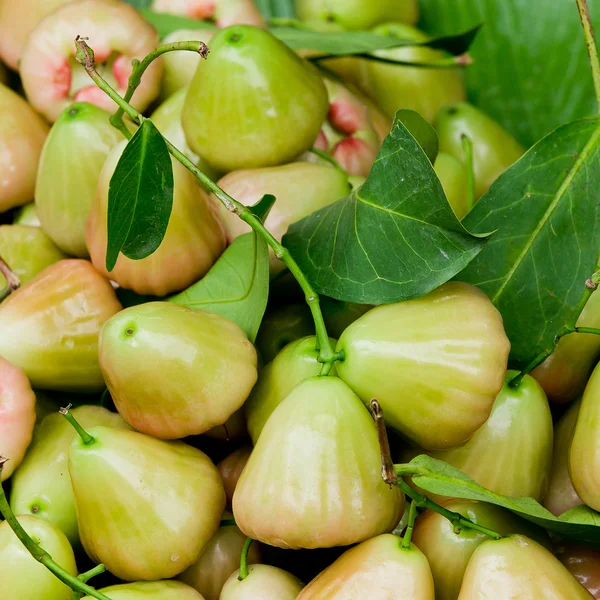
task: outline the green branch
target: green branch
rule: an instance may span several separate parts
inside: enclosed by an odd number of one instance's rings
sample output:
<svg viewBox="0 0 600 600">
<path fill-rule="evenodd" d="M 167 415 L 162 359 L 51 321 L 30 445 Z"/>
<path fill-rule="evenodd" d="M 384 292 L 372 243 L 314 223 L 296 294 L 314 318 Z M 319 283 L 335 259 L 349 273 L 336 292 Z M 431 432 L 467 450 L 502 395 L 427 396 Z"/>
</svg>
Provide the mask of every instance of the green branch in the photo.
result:
<svg viewBox="0 0 600 600">
<path fill-rule="evenodd" d="M 408 522 L 406 530 L 402 540 L 401 547 L 404 549 L 410 549 L 412 535 L 414 528 L 415 521 L 417 514 L 417 504 L 413 501 L 411 501 L 409 509 Z"/>
<path fill-rule="evenodd" d="M 331 346 L 320 307 L 319 298 L 296 262 L 285 247 L 266 229 L 261 220 L 244 205 L 235 200 L 199 169 L 187 156 L 165 139 L 170 154 L 192 173 L 201 184 L 214 194 L 227 210 L 235 214 L 263 237 L 279 259 L 283 262 L 296 279 L 301 287 L 315 323 L 316 334 L 320 347 L 319 361 L 323 364 L 321 375 L 329 373 L 333 364 L 338 358 Z M 141 125 L 145 118 L 114 90 L 110 85 L 95 69 L 94 54 L 92 50 L 83 39 L 78 37 L 75 42 L 77 47 L 76 58 L 81 63 L 92 80 L 137 124 Z M 144 69 L 162 53 L 161 46 L 135 67 L 131 79 L 135 85 L 137 78 L 136 69 L 145 65 Z M 199 44 L 201 42 L 178 42 L 177 45 L 191 49 L 186 45 Z M 166 47 L 173 46 L 169 43 Z"/>
<path fill-rule="evenodd" d="M 11 528 L 17 537 L 35 560 L 42 564 L 56 576 L 60 580 L 73 590 L 90 596 L 99 600 L 110 600 L 110 598 L 104 595 L 69 573 L 54 561 L 51 556 L 32 539 L 21 525 L 15 516 L 7 500 L 1 481 L 1 477 L 3 466 L 9 459 L 0 457 L 0 512 Z"/>
<path fill-rule="evenodd" d="M 585 41 L 590 61 L 595 93 L 597 102 L 600 109 L 600 61 L 597 48 L 592 24 L 588 6 L 586 0 L 576 0 L 579 13 L 583 28 Z"/>
</svg>

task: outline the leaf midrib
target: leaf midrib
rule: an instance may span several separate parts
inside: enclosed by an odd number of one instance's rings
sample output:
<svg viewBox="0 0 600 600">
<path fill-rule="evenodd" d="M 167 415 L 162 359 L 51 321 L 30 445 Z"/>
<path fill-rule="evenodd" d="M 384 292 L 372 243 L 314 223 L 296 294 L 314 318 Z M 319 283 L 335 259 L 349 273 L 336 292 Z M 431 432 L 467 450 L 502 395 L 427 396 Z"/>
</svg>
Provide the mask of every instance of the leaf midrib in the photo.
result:
<svg viewBox="0 0 600 600">
<path fill-rule="evenodd" d="M 491 299 L 492 303 L 496 304 L 500 297 L 528 254 L 533 244 L 544 227 L 554 212 L 569 186 L 585 162 L 592 148 L 600 138 L 600 124 L 599 124 L 568 173 L 547 210 L 542 218 L 534 230 L 530 239 L 525 246 L 523 250 L 507 274 L 503 284 L 499 288 Z M 532 196 L 536 193 L 532 191 Z"/>
</svg>

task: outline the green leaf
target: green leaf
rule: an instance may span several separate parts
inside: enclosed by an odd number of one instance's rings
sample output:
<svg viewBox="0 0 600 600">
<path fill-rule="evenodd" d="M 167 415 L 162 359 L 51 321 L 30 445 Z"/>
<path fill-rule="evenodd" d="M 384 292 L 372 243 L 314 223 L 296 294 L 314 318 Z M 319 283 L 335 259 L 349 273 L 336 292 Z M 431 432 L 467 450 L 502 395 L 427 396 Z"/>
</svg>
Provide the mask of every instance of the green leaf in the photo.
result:
<svg viewBox="0 0 600 600">
<path fill-rule="evenodd" d="M 396 116 L 410 132 L 422 148 L 432 164 L 434 163 L 439 151 L 439 139 L 437 133 L 430 124 L 426 121 L 415 111 L 407 109 L 397 110 Z"/>
<path fill-rule="evenodd" d="M 502 314 L 506 331 L 512 345 L 511 357 L 523 366 L 546 348 L 550 348 L 556 335 L 574 315 L 574 311 L 584 292 L 586 279 L 592 275 L 598 258 L 600 233 L 600 212 L 597 195 L 600 178 L 600 118 L 581 120 L 561 127 L 543 139 L 499 178 L 463 221 L 468 230 L 479 232 L 497 230 L 484 249 L 456 279 L 477 285 L 486 293 Z"/>
<path fill-rule="evenodd" d="M 418 474 L 411 476 L 415 485 L 428 492 L 451 497 L 487 502 L 504 508 L 563 537 L 587 544 L 600 545 L 600 515 L 588 508 L 574 509 L 557 518 L 532 498 L 513 498 L 494 493 L 481 486 L 461 471 L 444 462 L 421 454 L 407 465 L 407 473 L 412 466 Z"/>
<path fill-rule="evenodd" d="M 106 261 L 106 270 L 111 271 L 115 265 L 120 251 L 129 258 L 136 260 L 142 259 L 152 254 L 160 245 L 166 232 L 172 208 L 174 183 L 171 159 L 164 138 L 150 120 L 145 120 L 133 136 L 123 151 L 109 185 L 108 214 L 107 222 L 108 234 Z"/>
<path fill-rule="evenodd" d="M 469 99 L 498 121 L 524 144 L 529 146 L 560 125 L 593 114 L 596 110 L 591 73 L 575 2 L 560 0 L 421 0 L 421 28 L 433 35 L 452 33 L 482 22 L 486 24 L 469 51 L 475 62 L 466 69 L 466 80 Z M 595 29 L 600 29 L 600 11 L 597 3 L 590 3 Z"/>
<path fill-rule="evenodd" d="M 145 9 L 141 9 L 140 12 L 147 22 L 154 26 L 158 33 L 161 39 L 173 32 L 182 29 L 218 29 L 215 23 L 183 16 L 166 13 L 160 13 Z"/>
<path fill-rule="evenodd" d="M 294 18 L 294 4 L 293 0 L 254 0 L 257 6 L 265 18 L 265 19 L 270 20 L 274 18 Z"/>
<path fill-rule="evenodd" d="M 313 213 L 290 227 L 283 241 L 317 292 L 336 299 L 362 304 L 389 303 L 420 296 L 439 286 L 464 268 L 482 249 L 484 240 L 469 233 L 456 217 L 446 198 L 431 163 L 415 139 L 398 118 L 388 135 L 365 183 L 346 197 Z"/>
<path fill-rule="evenodd" d="M 250 211 L 264 222 L 274 204 L 275 204 L 276 200 L 275 196 L 271 194 L 265 194 L 257 203 L 249 207 Z"/>
<path fill-rule="evenodd" d="M 253 231 L 239 237 L 230 245 L 204 278 L 181 293 L 171 297 L 168 301 L 192 308 L 207 310 L 221 315 L 237 323 L 246 333 L 250 341 L 254 342 L 267 305 L 269 285 L 269 256 L 268 247 L 264 239 Z"/>
</svg>

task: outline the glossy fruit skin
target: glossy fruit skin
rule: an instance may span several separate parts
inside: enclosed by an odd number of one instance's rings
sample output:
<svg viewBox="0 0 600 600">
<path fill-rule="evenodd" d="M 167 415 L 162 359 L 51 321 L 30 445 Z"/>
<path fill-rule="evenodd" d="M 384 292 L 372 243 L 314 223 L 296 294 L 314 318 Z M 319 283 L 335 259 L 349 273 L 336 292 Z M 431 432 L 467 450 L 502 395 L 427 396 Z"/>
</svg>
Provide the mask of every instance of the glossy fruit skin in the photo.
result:
<svg viewBox="0 0 600 600">
<path fill-rule="evenodd" d="M 567 599 L 572 600 L 589 600 L 591 596 L 550 552 L 534 541 L 522 535 L 513 535 L 499 540 L 489 540 L 482 543 L 474 552 L 467 568 L 458 600 L 519 600 L 523 598 L 541 600 Z"/>
<path fill-rule="evenodd" d="M 9 459 L 3 467 L 1 475 L 1 481 L 8 479 L 22 461 L 26 451 L 31 441 L 36 418 L 36 398 L 24 371 L 0 356 L 0 456 Z"/>
<path fill-rule="evenodd" d="M 25 100 L 0 82 L 0 105 L 2 109 L 0 113 L 0 214 L 11 208 L 25 204 L 33 199 L 37 166 L 44 142 L 49 130 L 48 126 L 38 114 L 29 106 Z"/>
<path fill-rule="evenodd" d="M 35 560 L 14 533 L 6 521 L 1 521 L 0 526 L 0 597 L 4 600 L 71 600 L 72 596 L 71 589 L 54 576 L 46 567 Z M 60 566 L 73 576 L 78 574 L 73 551 L 63 533 L 51 523 L 37 517 L 28 515 L 17 516 L 20 524 Z"/>
<path fill-rule="evenodd" d="M 213 20 L 217 26 L 222 28 L 237 24 L 253 25 L 257 27 L 264 27 L 264 19 L 253 0 L 153 0 L 152 9 L 158 12 L 164 12 L 181 15 L 204 20 Z"/>
<path fill-rule="evenodd" d="M 230 454 L 216 465 L 222 478 L 227 499 L 227 505 L 231 506 L 234 491 L 240 476 L 245 466 L 252 451 L 252 446 L 243 446 Z"/>
<path fill-rule="evenodd" d="M 503 328 L 502 317 L 483 292 L 471 285 L 459 282 L 449 282 L 420 298 L 374 308 L 350 325 L 341 335 L 336 350 L 343 351 L 345 358 L 336 365 L 340 376 L 366 404 L 375 396 L 383 408 L 386 422 L 414 442 L 427 449 L 449 448 L 467 441 L 489 416 L 495 398 L 502 387 L 510 345 Z"/>
<path fill-rule="evenodd" d="M 59 7 L 74 0 L 25 0 L 21 2 L 4 1 L 0 2 L 0 29 L 2 33 L 0 40 L 0 59 L 13 70 L 17 70 L 20 58 L 28 37 L 42 19 Z"/>
<path fill-rule="evenodd" d="M 573 486 L 569 473 L 569 454 L 571 442 L 580 407 L 580 399 L 571 404 L 555 426 L 554 435 L 553 461 L 551 467 L 548 488 L 543 504 L 550 511 L 557 516 L 575 507 L 583 504 Z"/>
<path fill-rule="evenodd" d="M 49 266 L 32 280 L 14 292 L 0 304 L 0 354 L 23 369 L 34 387 L 63 391 L 94 392 L 105 388 L 98 360 L 98 338 L 100 330 L 106 321 L 121 309 L 111 284 L 97 272 L 89 262 L 81 259 L 66 259 Z"/>
<path fill-rule="evenodd" d="M 13 220 L 13 225 L 22 225 L 34 227 L 40 227 L 41 225 L 37 213 L 37 209 L 34 202 L 30 202 L 22 206 L 15 212 L 15 216 Z"/>
<path fill-rule="evenodd" d="M 532 371 L 531 375 L 536 378 L 545 390 L 549 400 L 554 403 L 560 404 L 570 402 L 582 393 L 592 370 L 600 357 L 600 336 L 579 333 L 575 335 L 568 335 L 561 338 L 553 353 L 538 367 Z M 584 308 L 576 323 L 578 327 L 589 327 L 596 328 L 600 327 L 600 293 L 593 293 Z"/>
<path fill-rule="evenodd" d="M 600 510 L 600 470 L 598 466 L 599 455 L 598 450 L 600 442 L 600 421 L 598 417 L 600 410 L 600 367 L 596 366 L 588 382 L 583 395 L 573 435 L 569 453 L 569 472 L 574 489 L 583 502 L 595 510 Z"/>
<path fill-rule="evenodd" d="M 41 228 L 22 225 L 1 225 L 0 230 L 0 255 L 7 262 L 22 284 L 27 283 L 47 267 L 67 257 L 54 243 Z M 6 279 L 0 273 L 0 290 L 6 286 Z"/>
<path fill-rule="evenodd" d="M 439 135 L 440 152 L 451 154 L 460 161 L 465 162 L 461 136 L 466 135 L 471 139 L 473 147 L 473 165 L 475 180 L 475 194 L 477 200 L 484 194 L 495 179 L 524 154 L 525 150 L 515 139 L 494 120 L 477 108 L 466 102 L 460 102 L 441 108 L 435 119 L 435 127 Z"/>
<path fill-rule="evenodd" d="M 251 565 L 248 576 L 242 581 L 238 581 L 239 570 L 232 573 L 224 585 L 219 600 L 295 600 L 303 587 L 302 582 L 286 571 L 269 565 Z"/>
<path fill-rule="evenodd" d="M 344 197 L 351 192 L 347 177 L 343 172 L 330 166 L 305 162 L 296 162 L 285 165 L 258 169 L 248 169 L 231 172 L 218 181 L 218 185 L 238 201 L 247 206 L 255 204 L 268 192 L 278 198 L 265 221 L 265 226 L 279 242 L 290 225 L 311 213 Z M 236 215 L 225 209 L 213 195 L 210 200 L 218 207 L 229 243 L 239 236 L 252 230 L 249 226 Z M 270 249 L 270 272 L 275 273 L 281 271 L 285 266 Z"/>
<path fill-rule="evenodd" d="M 13 476 L 10 499 L 11 507 L 15 514 L 31 514 L 55 524 L 67 537 L 73 547 L 79 546 L 79 537 L 74 498 L 68 470 L 68 455 L 71 444 L 77 435 L 73 427 L 56 411 L 47 416 L 36 429 L 33 441 L 20 467 Z M 84 405 L 72 410 L 72 414 L 84 428 L 100 425 L 123 429 L 130 428 L 120 416 L 101 407 Z"/>
<path fill-rule="evenodd" d="M 104 563 L 109 571 L 124 581 L 150 580 L 173 578 L 195 562 L 218 528 L 226 499 L 218 470 L 204 453 L 181 442 L 165 442 L 137 432 L 96 426 L 86 430 L 96 441 L 87 447 L 79 437 L 73 441 L 69 453 L 69 471 L 73 487 L 81 542 L 91 560 Z"/>
<path fill-rule="evenodd" d="M 433 122 L 440 108 L 448 104 L 464 100 L 466 96 L 465 87 L 460 69 L 443 69 L 403 66 L 387 64 L 375 61 L 367 61 L 362 91 L 369 95 L 389 117 L 393 118 L 397 109 L 408 109 L 416 111 L 429 123 Z M 445 57 L 445 52 L 425 47 L 416 46 L 375 51 L 375 55 L 386 58 L 416 62 L 431 62 Z M 414 27 L 397 23 L 389 23 L 375 28 L 373 32 L 380 35 L 392 35 L 400 38 L 418 42 L 426 41 L 428 36 Z"/>
<path fill-rule="evenodd" d="M 468 199 L 468 183 L 466 166 L 456 158 L 450 154 L 442 152 L 437 155 L 434 165 L 434 168 L 443 188 L 449 203 L 458 218 L 461 219 L 469 212 Z"/>
<path fill-rule="evenodd" d="M 557 557 L 561 562 L 569 571 L 592 595 L 596 600 L 600 600 L 600 551 L 589 548 L 573 546 L 566 546 L 558 549 Z"/>
<path fill-rule="evenodd" d="M 221 176 L 189 148 L 183 129 L 182 120 L 182 115 L 185 99 L 187 92 L 187 88 L 182 88 L 171 95 L 163 102 L 158 106 L 151 116 L 152 121 L 159 131 L 176 147 L 180 150 L 197 166 L 208 176 L 213 180 L 217 180 Z M 165 54 L 165 58 L 171 54 L 185 54 L 174 52 Z"/>
<path fill-rule="evenodd" d="M 412 541 L 424 554 L 430 565 L 436 589 L 436 600 L 454 600 L 458 597 L 464 574 L 471 556 L 479 545 L 490 539 L 487 535 L 471 529 L 464 528 L 459 533 L 455 533 L 453 525 L 449 520 L 428 509 L 418 517 L 414 529 Z M 487 503 L 458 499 L 443 502 L 446 509 L 457 512 L 476 523 L 489 528 L 503 535 L 518 533 L 526 535 L 551 549 L 550 541 L 543 530 L 499 507 Z"/>
<path fill-rule="evenodd" d="M 171 96 L 176 92 L 188 86 L 193 78 L 196 68 L 202 59 L 198 53 L 181 51 L 166 53 L 163 57 L 163 64 L 164 68 L 163 77 L 161 85 L 161 96 L 166 99 Z M 215 33 L 215 29 L 181 29 L 168 34 L 161 42 L 165 44 L 169 43 L 196 40 L 209 44 Z"/>
<path fill-rule="evenodd" d="M 434 583 L 427 559 L 413 543 L 408 550 L 401 547 L 402 539 L 390 534 L 383 534 L 364 542 L 348 550 L 329 567 L 308 584 L 300 594 L 297 600 L 362 600 L 366 598 L 370 600 L 434 600 Z"/>
<path fill-rule="evenodd" d="M 315 327 L 310 310 L 305 302 L 297 304 L 285 305 L 272 310 L 268 310 L 264 317 L 256 339 L 256 346 L 264 363 L 270 363 L 288 344 L 304 337 L 314 335 Z"/>
<path fill-rule="evenodd" d="M 174 190 L 173 207 L 165 237 L 157 250 L 149 256 L 140 260 L 134 260 L 120 254 L 114 269 L 108 274 L 105 263 L 107 240 L 107 219 L 109 184 L 120 157 L 126 145 L 124 141 L 116 146 L 109 155 L 102 169 L 95 197 L 86 224 L 86 244 L 95 268 L 106 277 L 139 294 L 162 296 L 184 289 L 202 277 L 210 268 L 224 250 L 225 239 L 216 214 L 209 204 L 207 197 L 194 178 L 182 165 L 173 159 Z"/>
<path fill-rule="evenodd" d="M 152 582 L 139 582 L 112 586 L 101 589 L 100 592 L 106 595 L 112 600 L 205 600 L 199 593 L 189 586 L 177 581 L 154 581 Z M 85 596 L 83 600 L 93 600 L 92 596 Z"/>
<path fill-rule="evenodd" d="M 238 482 L 233 498 L 233 511 L 238 527 L 249 537 L 281 548 L 314 548 L 349 545 L 392 530 L 399 520 L 404 508 L 403 496 L 397 488 L 390 488 L 381 478 L 378 438 L 370 414 L 344 382 L 333 376 L 308 378 L 295 387 L 269 418 Z"/>
<path fill-rule="evenodd" d="M 257 356 L 254 347 L 237 324 L 217 314 L 164 302 L 152 302 L 125 309 L 107 322 L 101 332 L 99 342 L 99 360 L 103 375 L 116 407 L 122 417 L 138 431 L 164 439 L 176 439 L 199 434 L 223 423 L 242 406 L 257 379 Z"/>
<path fill-rule="evenodd" d="M 123 134 L 109 123 L 110 113 L 90 103 L 78 102 L 65 109 L 54 124 L 44 145 L 38 170 L 35 193 L 36 206 L 42 227 L 63 251 L 73 256 L 87 258 L 88 252 L 85 241 L 85 224 L 96 193 L 96 189 L 102 168 L 112 148 L 123 139 Z"/>
<path fill-rule="evenodd" d="M 248 425 L 248 431 L 255 446 L 267 421 L 273 412 L 284 400 L 296 385 L 307 378 L 319 375 L 322 365 L 317 360 L 318 355 L 317 342 L 315 336 L 308 336 L 295 341 L 286 346 L 261 372 L 257 383 L 244 406 Z M 335 340 L 329 339 L 334 347 Z"/>
<path fill-rule="evenodd" d="M 56 120 L 63 110 L 73 101 L 90 101 L 107 110 L 114 111 L 117 105 L 105 94 L 98 89 L 75 59 L 74 39 L 83 32 L 90 38 L 90 46 L 94 52 L 97 65 L 109 61 L 110 68 L 105 69 L 104 75 L 121 96 L 125 95 L 133 59 L 141 60 L 157 46 L 159 40 L 156 30 L 131 6 L 117 0 L 83 0 L 64 5 L 41 21 L 29 37 L 23 51 L 19 69 L 24 89 L 30 104 L 50 121 Z M 158 94 L 163 63 L 155 61 L 144 73 L 142 81 L 133 96 L 131 104 L 142 112 Z"/>
<path fill-rule="evenodd" d="M 246 538 L 236 526 L 221 526 L 202 553 L 198 561 L 177 577 L 201 593 L 205 600 L 219 600 L 224 584 L 233 572 L 239 569 L 241 554 Z M 256 564 L 261 562 L 261 553 L 257 543 L 253 543 L 250 547 L 248 554 L 248 564 Z"/>
<path fill-rule="evenodd" d="M 467 443 L 461 446 L 428 454 L 461 470 L 483 486 L 499 494 L 516 497 L 531 497 L 539 501 L 543 499 L 546 491 L 552 462 L 553 440 L 552 416 L 543 389 L 532 377 L 526 376 L 517 389 L 509 387 L 509 382 L 520 372 L 508 370 L 506 374 L 505 383 L 495 401 L 489 418 L 473 435 Z"/>
<path fill-rule="evenodd" d="M 266 31 L 248 26 L 239 25 L 227 28 L 216 35 L 211 42 L 211 59 L 200 65 L 190 85 L 183 111 L 183 126 L 190 147 L 214 168 L 224 172 L 242 169 L 273 166 L 289 162 L 312 146 L 327 112 L 328 105 L 326 89 L 316 69 L 306 64 L 285 45 Z M 244 115 L 244 118 L 231 119 L 232 110 Z M 225 73 L 228 83 L 226 93 L 221 84 Z"/>
<path fill-rule="evenodd" d="M 322 20 L 328 23 L 332 22 L 340 25 L 346 30 L 364 30 L 386 21 L 395 20 L 414 25 L 418 21 L 419 13 L 419 8 L 416 0 L 364 0 L 319 0 L 295 0 L 294 4 L 298 17 L 305 21 L 317 21 Z"/>
</svg>

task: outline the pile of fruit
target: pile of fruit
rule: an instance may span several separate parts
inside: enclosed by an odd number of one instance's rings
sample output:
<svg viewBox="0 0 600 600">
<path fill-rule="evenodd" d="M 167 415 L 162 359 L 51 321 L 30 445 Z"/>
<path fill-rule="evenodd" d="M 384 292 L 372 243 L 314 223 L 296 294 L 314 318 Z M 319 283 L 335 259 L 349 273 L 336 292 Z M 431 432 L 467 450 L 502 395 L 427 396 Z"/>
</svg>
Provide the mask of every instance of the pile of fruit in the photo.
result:
<svg viewBox="0 0 600 600">
<path fill-rule="evenodd" d="M 535 142 L 484 112 L 468 84 L 477 49 L 488 24 L 439 33 L 431 25 L 432 0 L 191 0 L 0 0 L 0 585 L 0 600 L 553 600 L 600 599 L 600 360 L 600 151 L 600 117 L 573 119 Z M 592 63 L 586 94 L 600 98 L 600 65 L 586 0 L 572 0 Z M 457 12 L 472 3 L 456 0 Z"/>
</svg>

